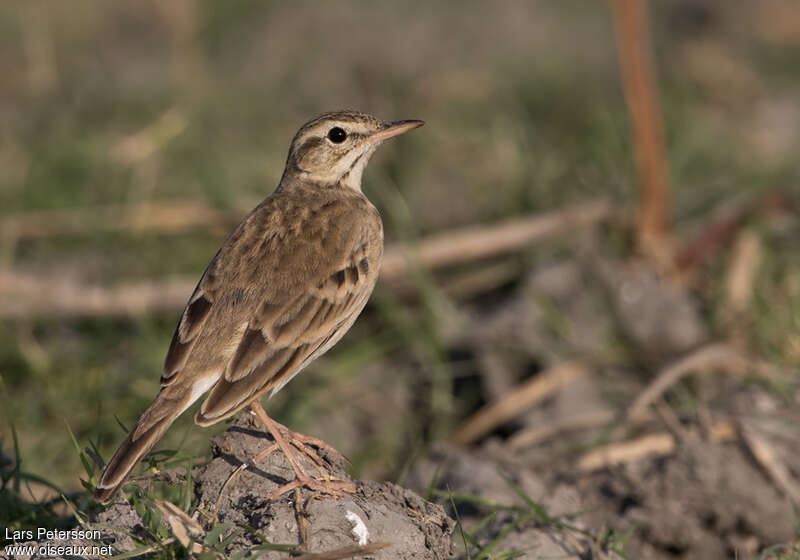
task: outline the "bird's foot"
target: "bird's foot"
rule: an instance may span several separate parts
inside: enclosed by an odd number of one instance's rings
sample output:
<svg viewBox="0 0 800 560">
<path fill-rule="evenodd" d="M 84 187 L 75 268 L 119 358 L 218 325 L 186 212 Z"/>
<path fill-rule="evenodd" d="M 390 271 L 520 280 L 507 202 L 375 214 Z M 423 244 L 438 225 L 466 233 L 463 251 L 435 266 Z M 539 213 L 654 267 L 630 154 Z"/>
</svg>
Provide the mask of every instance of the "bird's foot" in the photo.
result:
<svg viewBox="0 0 800 560">
<path fill-rule="evenodd" d="M 257 400 L 251 404 L 251 411 L 261 420 L 272 436 L 275 441 L 275 445 L 271 446 L 260 453 L 255 460 L 259 460 L 276 449 L 280 449 L 290 464 L 295 474 L 295 479 L 270 493 L 270 499 L 275 498 L 291 490 L 302 488 L 306 488 L 318 493 L 337 496 L 346 491 L 355 492 L 355 484 L 349 481 L 337 480 L 331 476 L 325 463 L 313 448 L 331 450 L 335 456 L 342 457 L 340 453 L 321 440 L 293 432 L 268 416 Z M 313 478 L 306 473 L 295 450 L 309 458 L 320 472 L 321 478 Z M 328 466 L 334 466 L 329 461 Z"/>
<path fill-rule="evenodd" d="M 320 439 L 295 432 L 280 424 L 276 423 L 281 432 L 281 435 L 285 441 L 316 464 L 319 468 L 331 468 L 335 467 L 336 463 L 342 464 L 350 461 L 347 458 L 332 446 Z M 324 450 L 333 460 L 327 458 L 323 459 L 316 450 Z"/>
</svg>

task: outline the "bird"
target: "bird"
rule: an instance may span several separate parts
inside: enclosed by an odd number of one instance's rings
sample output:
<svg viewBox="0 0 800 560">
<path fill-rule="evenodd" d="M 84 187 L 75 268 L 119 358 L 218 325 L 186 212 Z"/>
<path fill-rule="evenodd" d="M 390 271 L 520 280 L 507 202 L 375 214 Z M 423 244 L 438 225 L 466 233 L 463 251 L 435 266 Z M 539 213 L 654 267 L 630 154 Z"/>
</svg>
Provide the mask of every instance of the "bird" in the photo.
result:
<svg viewBox="0 0 800 560">
<path fill-rule="evenodd" d="M 344 487 L 338 480 L 312 478 L 304 470 L 294 450 L 302 450 L 314 458 L 307 444 L 321 441 L 295 433 L 269 417 L 260 402 L 264 396 L 271 397 L 310 363 L 335 345 L 353 324 L 364 307 L 376 284 L 383 252 L 383 225 L 378 211 L 361 190 L 362 175 L 371 156 L 384 141 L 424 125 L 420 120 L 383 121 L 366 113 L 348 110 L 325 113 L 304 124 L 293 138 L 282 177 L 273 193 L 256 206 L 227 238 L 202 275 L 181 316 L 166 355 L 157 396 L 136 423 L 100 474 L 93 496 L 99 502 L 108 504 L 140 460 L 155 446 L 173 422 L 197 400 L 204 398 L 193 420 L 201 427 L 211 426 L 247 409 L 260 419 L 293 468 L 295 478 L 273 494 L 303 487 L 323 493 Z"/>
</svg>

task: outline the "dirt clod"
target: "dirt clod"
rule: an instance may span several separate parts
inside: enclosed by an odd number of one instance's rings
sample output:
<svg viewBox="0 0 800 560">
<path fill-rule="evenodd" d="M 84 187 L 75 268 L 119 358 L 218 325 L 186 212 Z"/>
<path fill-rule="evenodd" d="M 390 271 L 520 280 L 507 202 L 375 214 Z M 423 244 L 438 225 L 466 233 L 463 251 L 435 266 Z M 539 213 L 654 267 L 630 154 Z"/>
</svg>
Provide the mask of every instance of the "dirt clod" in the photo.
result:
<svg viewBox="0 0 800 560">
<path fill-rule="evenodd" d="M 357 480 L 355 493 L 342 493 L 336 496 L 321 496 L 302 491 L 302 504 L 295 504 L 296 492 L 289 492 L 274 500 L 267 499 L 270 492 L 294 478 L 289 463 L 281 453 L 271 453 L 256 466 L 251 466 L 225 487 L 224 483 L 243 460 L 248 460 L 273 442 L 249 415 L 244 415 L 221 436 L 212 441 L 213 458 L 207 465 L 196 468 L 192 473 L 199 514 L 195 516 L 207 535 L 214 525 L 213 514 L 216 510 L 218 522 L 245 529 L 224 550 L 228 554 L 266 544 L 299 545 L 304 552 L 319 553 L 378 543 L 389 543 L 388 547 L 368 554 L 352 556 L 376 559 L 439 560 L 453 555 L 452 534 L 455 523 L 448 517 L 441 506 L 427 502 L 413 492 L 393 484 Z M 134 507 L 118 496 L 118 501 L 97 517 L 96 525 L 118 553 L 134 549 L 137 545 L 132 536 L 143 536 L 143 521 Z M 350 480 L 338 457 L 331 456 L 320 449 L 319 455 L 332 464 L 330 475 L 338 479 Z M 262 559 L 284 559 L 290 557 L 286 551 L 258 550 Z M 310 461 L 303 467 L 313 476 L 321 476 Z M 205 534 L 189 545 L 200 547 Z M 308 537 L 301 543 L 301 532 Z"/>
<path fill-rule="evenodd" d="M 418 489 L 433 480 L 438 491 L 448 494 L 456 507 L 463 529 L 479 542 L 490 545 L 492 554 L 524 554 L 524 558 L 557 558 L 567 560 L 619 560 L 619 556 L 597 537 L 601 534 L 590 531 L 580 517 L 575 517 L 583 508 L 583 499 L 574 486 L 558 482 L 548 483 L 546 479 L 516 460 L 500 446 L 490 443 L 477 452 L 465 452 L 449 446 L 440 446 L 425 460 L 420 462 L 410 474 L 408 483 Z M 483 503 L 466 501 L 470 498 L 484 498 Z M 492 509 L 496 513 L 488 523 L 484 523 Z M 457 528 L 455 539 L 461 538 Z M 528 500 L 534 501 L 535 506 L 531 507 Z"/>
</svg>

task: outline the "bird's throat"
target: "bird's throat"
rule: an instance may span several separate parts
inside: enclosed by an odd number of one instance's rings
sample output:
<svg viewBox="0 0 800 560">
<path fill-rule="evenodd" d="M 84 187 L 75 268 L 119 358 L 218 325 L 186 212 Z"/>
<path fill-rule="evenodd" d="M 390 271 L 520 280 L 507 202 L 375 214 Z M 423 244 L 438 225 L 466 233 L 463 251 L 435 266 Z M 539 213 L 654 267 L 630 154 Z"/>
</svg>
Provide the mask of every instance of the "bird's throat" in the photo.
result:
<svg viewBox="0 0 800 560">
<path fill-rule="evenodd" d="M 370 159 L 375 149 L 371 148 L 359 156 L 352 164 L 349 171 L 341 178 L 340 183 L 343 186 L 349 188 L 358 192 L 362 192 L 361 183 L 364 170 Z"/>
</svg>

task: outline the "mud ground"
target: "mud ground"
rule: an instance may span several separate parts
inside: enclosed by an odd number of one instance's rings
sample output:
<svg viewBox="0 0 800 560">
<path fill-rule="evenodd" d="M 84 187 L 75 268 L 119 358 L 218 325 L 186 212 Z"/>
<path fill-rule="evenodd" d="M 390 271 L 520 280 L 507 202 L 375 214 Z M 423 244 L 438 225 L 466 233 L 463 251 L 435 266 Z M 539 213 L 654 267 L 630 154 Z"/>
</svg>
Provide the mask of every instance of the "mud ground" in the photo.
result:
<svg viewBox="0 0 800 560">
<path fill-rule="evenodd" d="M 441 446 L 414 469 L 407 483 L 420 492 L 434 481 L 441 495 L 456 493 L 490 499 L 495 505 L 455 502 L 447 510 L 467 528 L 478 528 L 475 535 L 482 546 L 498 541 L 492 553 L 520 553 L 526 558 L 608 558 L 618 549 L 626 558 L 655 560 L 796 558 L 798 553 L 798 501 L 800 497 L 800 404 L 796 385 L 776 386 L 772 367 L 765 373 L 752 363 L 734 365 L 727 358 L 692 368 L 684 379 L 671 385 L 638 419 L 628 416 L 630 406 L 663 372 L 689 356 L 699 356 L 719 334 L 710 332 L 702 319 L 701 301 L 641 264 L 620 264 L 598 255 L 591 244 L 580 258 L 537 268 L 503 301 L 484 308 L 478 301 L 471 311 L 477 319 L 470 346 L 477 348 L 476 371 L 487 403 L 503 399 L 553 366 L 575 356 L 598 356 L 621 340 L 638 351 L 635 361 L 610 359 L 591 362 L 588 373 L 565 384 L 542 401 L 524 408 L 467 447 Z M 518 524 L 523 514 L 495 507 L 524 505 L 519 491 L 542 507 L 551 518 Z M 556 329 L 548 318 L 547 307 L 555 305 L 566 318 Z M 494 511 L 496 517 L 486 525 L 487 516 Z M 738 355 L 733 343 L 730 355 Z"/>
<path fill-rule="evenodd" d="M 289 558 L 288 552 L 258 549 L 266 543 L 301 546 L 304 553 L 342 552 L 338 557 L 428 559 L 492 557 L 503 558 L 616 560 L 621 558 L 657 560 L 794 558 L 798 553 L 798 504 L 800 500 L 800 393 L 794 384 L 779 385 L 772 369 L 719 361 L 699 367 L 671 386 L 636 419 L 629 408 L 665 370 L 719 342 L 719 333 L 708 332 L 699 300 L 642 265 L 614 263 L 589 246 L 576 258 L 533 268 L 517 285 L 503 288 L 502 293 L 474 299 L 459 315 L 463 325 L 444 341 L 449 351 L 466 355 L 460 381 L 479 388 L 484 404 L 500 401 L 565 361 L 589 357 L 587 371 L 463 445 L 440 443 L 413 461 L 400 486 L 386 482 L 356 481 L 356 492 L 318 499 L 290 494 L 271 501 L 268 494 L 293 477 L 284 455 L 275 452 L 224 487 L 233 470 L 271 443 L 250 415 L 243 415 L 223 435 L 211 441 L 213 460 L 191 472 L 199 515 L 185 523 L 194 527 L 190 547 L 200 544 L 216 524 L 243 529 L 223 546 L 226 556 L 250 550 L 270 559 Z M 344 439 L 353 442 L 383 430 L 399 432 L 397 452 L 404 450 L 399 426 L 424 416 L 403 375 L 415 369 L 414 361 L 396 354 L 390 362 L 374 364 L 358 379 L 360 387 L 374 387 L 374 400 L 343 394 L 336 399 L 365 405 L 356 416 L 354 406 L 344 407 L 334 421 L 312 425 L 309 432 L 327 441 L 342 439 L 341 425 L 351 426 Z M 91 521 L 104 531 L 104 541 L 122 552 L 141 546 L 132 538 L 143 535 L 142 511 L 122 500 Z M 341 457 L 320 451 L 335 478 L 350 480 Z M 635 356 L 607 356 L 607 349 L 623 345 L 637 349 Z M 163 472 L 160 476 L 175 484 L 186 484 L 185 472 Z M 387 453 L 383 460 L 388 466 L 403 463 L 403 456 Z M 563 317 L 556 325 L 547 311 L 556 305 Z M 377 472 L 364 475 L 381 481 L 391 475 Z M 384 549 L 357 549 L 386 542 Z"/>
<path fill-rule="evenodd" d="M 390 483 L 357 481 L 355 493 L 343 492 L 336 496 L 311 497 L 307 491 L 302 492 L 301 503 L 296 503 L 296 493 L 290 492 L 274 500 L 268 498 L 270 493 L 293 478 L 291 467 L 281 453 L 273 453 L 226 485 L 230 476 L 245 459 L 251 458 L 271 442 L 252 417 L 245 413 L 221 436 L 211 441 L 213 458 L 208 464 L 193 470 L 194 489 L 200 503 L 194 520 L 177 520 L 187 525 L 191 546 L 202 553 L 202 542 L 213 526 L 219 523 L 227 527 L 247 528 L 225 546 L 224 555 L 251 550 L 263 559 L 281 559 L 290 557 L 286 551 L 258 550 L 263 544 L 300 545 L 299 549 L 308 554 L 353 549 L 353 554 L 338 557 L 365 557 L 379 559 L 437 560 L 451 557 L 453 550 L 451 535 L 455 524 L 445 513 L 441 506 L 427 502 L 414 492 Z M 143 519 L 134 506 L 120 499 L 100 515 L 91 526 L 102 529 L 104 542 L 111 544 L 118 553 L 134 550 L 138 545 L 134 537 L 144 534 Z M 321 449 L 320 456 L 329 462 L 331 476 L 344 481 L 351 480 L 343 468 L 340 457 L 330 456 Z M 164 472 L 159 478 L 171 478 L 173 484 L 185 484 L 185 473 Z M 358 547 L 383 543 L 384 547 L 366 555 L 356 554 Z M 315 467 L 310 462 L 303 465 L 313 474 Z M 170 523 L 165 514 L 161 522 L 168 528 Z M 169 533 L 178 536 L 172 526 Z"/>
</svg>

